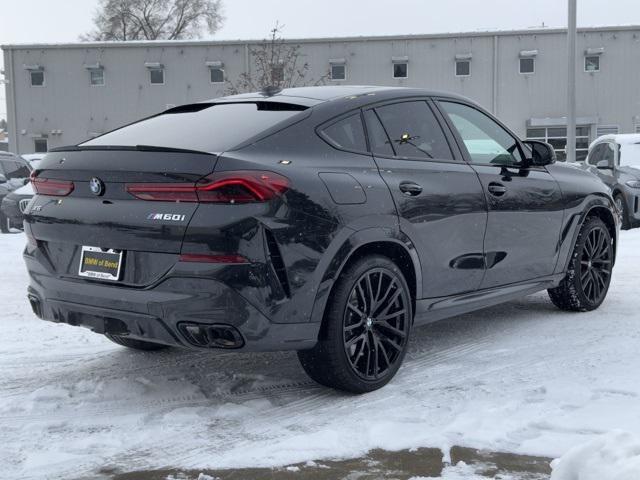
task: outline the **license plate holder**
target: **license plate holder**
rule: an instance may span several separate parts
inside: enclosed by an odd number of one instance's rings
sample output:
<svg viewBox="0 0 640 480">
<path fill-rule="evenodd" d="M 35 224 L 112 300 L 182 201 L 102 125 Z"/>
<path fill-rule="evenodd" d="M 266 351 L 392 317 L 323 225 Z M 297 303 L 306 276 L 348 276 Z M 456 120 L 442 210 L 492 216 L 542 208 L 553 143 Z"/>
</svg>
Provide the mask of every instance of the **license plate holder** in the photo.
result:
<svg viewBox="0 0 640 480">
<path fill-rule="evenodd" d="M 83 246 L 81 252 L 79 269 L 78 273 L 80 276 L 102 280 L 115 281 L 119 281 L 122 270 L 123 250 L 105 249 L 99 247 Z"/>
</svg>

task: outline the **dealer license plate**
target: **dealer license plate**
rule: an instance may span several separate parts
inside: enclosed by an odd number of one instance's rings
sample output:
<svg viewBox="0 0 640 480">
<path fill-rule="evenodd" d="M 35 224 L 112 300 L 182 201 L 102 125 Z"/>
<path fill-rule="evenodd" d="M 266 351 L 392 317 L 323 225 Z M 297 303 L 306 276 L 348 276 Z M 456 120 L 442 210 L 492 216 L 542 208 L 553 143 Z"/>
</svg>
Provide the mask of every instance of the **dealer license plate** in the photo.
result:
<svg viewBox="0 0 640 480">
<path fill-rule="evenodd" d="M 79 275 L 81 276 L 105 280 L 118 281 L 122 270 L 123 250 L 103 249 L 98 247 L 82 246 L 79 270 Z"/>
</svg>

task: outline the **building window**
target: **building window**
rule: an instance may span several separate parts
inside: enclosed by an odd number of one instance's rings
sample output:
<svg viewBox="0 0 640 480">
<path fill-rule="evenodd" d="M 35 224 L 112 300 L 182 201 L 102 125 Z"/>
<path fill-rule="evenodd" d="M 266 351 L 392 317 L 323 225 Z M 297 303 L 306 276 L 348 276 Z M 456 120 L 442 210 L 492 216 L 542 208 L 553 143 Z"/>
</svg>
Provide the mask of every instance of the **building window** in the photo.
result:
<svg viewBox="0 0 640 480">
<path fill-rule="evenodd" d="M 332 82 L 333 81 L 339 81 L 346 80 L 346 65 L 344 64 L 331 64 L 331 68 L 330 73 Z"/>
<path fill-rule="evenodd" d="M 558 161 L 566 161 L 567 127 L 532 127 L 527 129 L 527 138 L 531 140 L 540 140 L 550 144 L 554 147 Z M 590 126 L 583 125 L 576 127 L 576 161 L 583 161 L 587 158 L 590 134 Z"/>
<path fill-rule="evenodd" d="M 519 65 L 519 73 L 522 74 L 533 74 L 535 71 L 535 58 L 520 58 Z"/>
<path fill-rule="evenodd" d="M 45 84 L 45 75 L 43 70 L 33 70 L 31 71 L 30 72 L 30 78 L 31 86 L 36 87 L 43 87 Z"/>
<path fill-rule="evenodd" d="M 598 125 L 596 131 L 596 137 L 599 137 L 605 135 L 615 135 L 619 134 L 619 130 L 620 130 L 619 126 L 615 125 Z"/>
<path fill-rule="evenodd" d="M 457 62 L 456 60 L 455 71 L 455 75 L 459 77 L 470 76 L 470 68 L 471 62 L 468 60 L 458 60 Z"/>
<path fill-rule="evenodd" d="M 104 71 L 103 69 L 91 69 L 90 71 L 89 69 L 90 81 L 90 85 L 95 86 L 105 86 Z"/>
<path fill-rule="evenodd" d="M 399 62 L 393 64 L 393 78 L 397 79 L 408 78 L 408 63 L 406 62 Z"/>
<path fill-rule="evenodd" d="M 34 152 L 37 153 L 44 153 L 48 152 L 48 139 L 46 138 L 35 138 L 34 141 Z"/>
<path fill-rule="evenodd" d="M 599 72 L 600 70 L 600 56 L 595 55 L 593 56 L 585 56 L 585 72 Z"/>
<path fill-rule="evenodd" d="M 164 74 L 164 69 L 160 68 L 156 68 L 154 69 L 149 69 L 150 81 L 151 85 L 162 85 L 165 83 Z"/>
<path fill-rule="evenodd" d="M 221 68 L 211 68 L 210 71 L 210 82 L 213 83 L 224 83 L 225 81 L 225 73 L 223 69 Z"/>
</svg>

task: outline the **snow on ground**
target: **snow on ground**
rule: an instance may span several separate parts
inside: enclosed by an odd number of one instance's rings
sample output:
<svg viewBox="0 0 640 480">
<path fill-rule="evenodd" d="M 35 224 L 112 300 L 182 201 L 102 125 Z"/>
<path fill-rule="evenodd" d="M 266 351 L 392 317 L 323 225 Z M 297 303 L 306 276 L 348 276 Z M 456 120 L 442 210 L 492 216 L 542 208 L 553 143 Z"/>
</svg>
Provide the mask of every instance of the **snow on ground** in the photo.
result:
<svg viewBox="0 0 640 480">
<path fill-rule="evenodd" d="M 637 480 L 640 475 L 640 443 L 636 437 L 626 432 L 614 431 L 581 445 L 573 448 L 562 457 L 552 462 L 553 470 L 551 480 Z"/>
<path fill-rule="evenodd" d="M 0 327 L 0 478 L 72 478 L 91 474 L 104 467 L 125 471 L 167 468 L 201 469 L 252 466 L 279 466 L 316 459 L 356 457 L 373 448 L 400 449 L 422 446 L 442 448 L 445 452 L 453 445 L 554 457 L 616 428 L 640 435 L 640 354 L 640 231 L 622 232 L 618 261 L 608 299 L 600 310 L 585 314 L 563 313 L 553 307 L 544 293 L 416 330 L 404 365 L 395 380 L 384 389 L 364 396 L 349 396 L 318 387 L 306 378 L 292 353 L 258 354 L 204 353 L 175 350 L 152 353 L 130 351 L 84 329 L 40 321 L 31 314 L 25 295 L 27 279 L 20 255 L 24 238 L 21 234 L 0 235 Z M 449 467 L 444 478 L 464 478 L 465 465 Z"/>
</svg>

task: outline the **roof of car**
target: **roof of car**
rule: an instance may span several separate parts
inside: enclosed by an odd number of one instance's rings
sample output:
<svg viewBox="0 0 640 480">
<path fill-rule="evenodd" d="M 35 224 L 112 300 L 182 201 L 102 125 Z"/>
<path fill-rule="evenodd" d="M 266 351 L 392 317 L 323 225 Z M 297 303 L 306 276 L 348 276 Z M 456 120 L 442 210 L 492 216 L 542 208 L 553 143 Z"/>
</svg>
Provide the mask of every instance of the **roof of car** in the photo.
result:
<svg viewBox="0 0 640 480">
<path fill-rule="evenodd" d="M 604 141 L 613 141 L 619 144 L 624 145 L 631 145 L 640 143 L 640 134 L 609 134 L 598 137 L 592 144 L 600 143 Z"/>
<path fill-rule="evenodd" d="M 208 101 L 207 103 L 239 102 L 256 100 L 300 104 L 310 107 L 321 103 L 363 96 L 375 96 L 387 98 L 395 97 L 426 96 L 442 96 L 467 100 L 466 98 L 454 93 L 402 87 L 372 86 L 359 86 L 345 85 L 343 86 L 320 86 L 287 88 L 280 90 L 247 93 L 218 98 Z"/>
<path fill-rule="evenodd" d="M 640 134 L 607 134 L 609 135 L 604 135 L 597 138 L 589 145 L 589 150 L 593 149 L 597 145 L 604 142 L 614 142 L 620 145 L 624 148 L 627 146 L 640 144 Z"/>
</svg>

